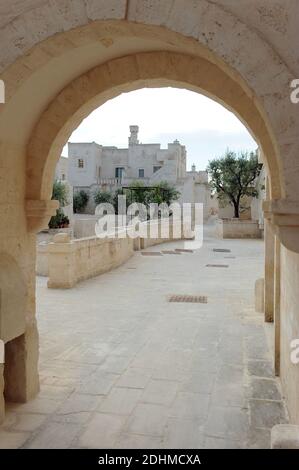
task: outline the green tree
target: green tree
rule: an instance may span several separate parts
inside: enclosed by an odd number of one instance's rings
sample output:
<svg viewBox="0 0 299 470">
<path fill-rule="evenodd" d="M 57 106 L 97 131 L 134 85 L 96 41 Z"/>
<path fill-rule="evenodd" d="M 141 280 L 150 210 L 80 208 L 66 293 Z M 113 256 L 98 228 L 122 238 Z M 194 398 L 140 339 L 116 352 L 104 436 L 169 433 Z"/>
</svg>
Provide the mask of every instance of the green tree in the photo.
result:
<svg viewBox="0 0 299 470">
<path fill-rule="evenodd" d="M 103 191 L 99 190 L 95 192 L 94 191 L 93 197 L 94 201 L 97 205 L 103 203 L 113 203 L 113 197 L 112 193 L 108 191 Z"/>
<path fill-rule="evenodd" d="M 62 208 L 68 205 L 69 203 L 68 197 L 69 193 L 67 185 L 61 181 L 55 180 L 53 185 L 52 196 L 52 200 L 59 200 L 60 207 L 56 211 L 55 216 L 52 216 L 49 223 L 49 228 L 59 228 L 65 226 L 69 224 L 69 219 L 64 213 Z"/>
<path fill-rule="evenodd" d="M 83 190 L 81 190 L 77 192 L 76 191 L 73 197 L 73 209 L 74 213 L 80 213 L 83 211 L 87 204 L 89 199 L 89 196 L 87 192 Z"/>
<path fill-rule="evenodd" d="M 242 152 L 238 154 L 228 149 L 223 157 L 214 159 L 210 161 L 207 170 L 210 176 L 210 182 L 211 186 L 215 191 L 219 200 L 227 201 L 234 206 L 234 216 L 239 219 L 240 213 L 240 205 L 241 199 L 245 196 L 257 197 L 258 193 L 255 186 L 255 181 L 261 170 L 261 165 L 258 161 L 258 157 L 256 152 Z"/>
<path fill-rule="evenodd" d="M 60 207 L 64 207 L 68 205 L 69 203 L 68 199 L 69 195 L 69 193 L 67 185 L 61 181 L 55 180 L 53 186 L 52 195 L 52 199 L 54 200 L 58 200 L 60 204 Z"/>
<path fill-rule="evenodd" d="M 180 195 L 180 192 L 173 186 L 166 181 L 162 181 L 153 187 L 153 189 L 152 193 L 150 196 L 152 200 L 150 202 L 161 204 L 161 203 L 165 203 L 169 205 L 178 199 Z"/>
</svg>

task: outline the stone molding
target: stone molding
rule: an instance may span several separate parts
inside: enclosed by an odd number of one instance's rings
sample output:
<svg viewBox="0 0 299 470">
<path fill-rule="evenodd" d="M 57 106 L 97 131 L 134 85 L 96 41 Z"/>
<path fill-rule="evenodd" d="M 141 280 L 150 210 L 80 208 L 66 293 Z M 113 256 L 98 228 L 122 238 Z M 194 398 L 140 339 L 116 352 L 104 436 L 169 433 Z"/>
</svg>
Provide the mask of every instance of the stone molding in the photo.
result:
<svg viewBox="0 0 299 470">
<path fill-rule="evenodd" d="M 37 233 L 43 229 L 47 228 L 51 216 L 55 215 L 56 211 L 59 207 L 59 202 L 55 200 L 25 200 L 25 210 L 26 214 L 28 231 L 31 232 Z"/>
<path fill-rule="evenodd" d="M 283 246 L 289 250 L 294 252 L 299 253 L 299 201 L 283 199 L 275 199 L 271 200 L 267 200 L 263 202 L 263 209 L 265 218 L 270 222 L 274 232 L 278 237 Z"/>
</svg>

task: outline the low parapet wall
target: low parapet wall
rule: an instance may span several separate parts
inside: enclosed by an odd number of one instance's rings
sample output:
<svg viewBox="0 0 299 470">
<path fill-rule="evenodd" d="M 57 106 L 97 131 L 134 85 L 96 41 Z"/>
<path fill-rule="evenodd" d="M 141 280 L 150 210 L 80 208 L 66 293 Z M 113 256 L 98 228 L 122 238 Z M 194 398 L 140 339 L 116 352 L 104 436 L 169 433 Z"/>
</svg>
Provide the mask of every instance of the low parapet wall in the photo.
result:
<svg viewBox="0 0 299 470">
<path fill-rule="evenodd" d="M 110 270 L 120 265 L 130 258 L 133 254 L 133 239 L 128 237 L 122 238 L 103 239 L 95 237 L 85 238 L 74 240 L 70 240 L 68 236 L 57 235 L 52 243 L 48 244 L 49 275 L 48 288 L 71 288 L 79 281 L 93 277 Z"/>
<path fill-rule="evenodd" d="M 102 238 L 92 237 L 71 240 L 67 234 L 59 234 L 55 236 L 53 242 L 48 244 L 46 250 L 43 246 L 43 263 L 41 262 L 44 274 L 46 271 L 46 263 L 48 260 L 48 273 L 49 277 L 48 284 L 48 288 L 71 288 L 79 281 L 93 277 L 108 271 L 122 264 L 132 256 L 133 252 L 157 244 L 176 239 L 193 239 L 192 232 L 186 228 L 180 231 L 176 230 L 182 221 L 175 222 L 171 221 L 169 225 L 169 232 L 167 237 L 161 231 L 161 224 L 159 220 L 156 225 L 157 231 L 154 237 L 155 231 L 149 233 L 149 224 L 144 222 L 144 237 L 140 237 L 133 238 L 131 232 L 130 228 L 119 230 L 119 236 Z"/>
<path fill-rule="evenodd" d="M 216 223 L 216 236 L 219 238 L 229 239 L 252 238 L 261 238 L 262 234 L 257 221 L 237 219 L 218 219 Z"/>
</svg>

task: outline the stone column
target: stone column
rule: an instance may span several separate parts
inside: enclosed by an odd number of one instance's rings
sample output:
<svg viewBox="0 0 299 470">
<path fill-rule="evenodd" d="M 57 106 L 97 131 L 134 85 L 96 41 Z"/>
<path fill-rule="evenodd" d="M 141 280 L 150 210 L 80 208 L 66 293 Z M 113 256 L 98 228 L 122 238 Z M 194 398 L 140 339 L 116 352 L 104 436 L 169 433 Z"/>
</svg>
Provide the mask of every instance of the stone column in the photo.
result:
<svg viewBox="0 0 299 470">
<path fill-rule="evenodd" d="M 265 322 L 273 322 L 274 314 L 274 267 L 275 245 L 275 238 L 270 222 L 267 220 L 265 220 L 265 276 L 264 274 L 265 282 L 265 297 L 264 295 L 265 302 L 264 306 L 265 310 Z"/>
<path fill-rule="evenodd" d="M 280 279 L 280 251 L 281 247 L 280 242 L 277 236 L 275 238 L 275 258 L 274 281 L 274 312 L 275 334 L 275 345 L 274 349 L 275 353 L 275 361 L 274 365 L 275 373 L 278 377 L 280 374 L 280 327 L 281 329 L 280 322 L 280 294 L 281 290 Z"/>
<path fill-rule="evenodd" d="M 71 240 L 69 235 L 65 233 L 59 233 L 53 237 L 53 243 L 48 244 L 48 255 L 49 271 L 48 288 L 62 288 L 64 289 L 73 287 L 77 281 L 77 273 L 75 267 L 75 245 Z"/>
<path fill-rule="evenodd" d="M 38 358 L 39 347 L 37 326 L 34 319 L 31 324 L 27 325 L 26 330 L 24 334 L 6 343 L 5 348 L 5 359 L 4 378 L 5 382 L 4 393 L 5 399 L 10 402 L 26 402 L 34 397 L 39 391 Z"/>
<path fill-rule="evenodd" d="M 1 424 L 4 420 L 5 416 L 5 411 L 4 392 L 4 365 L 2 364 L 0 364 L 0 422 Z"/>
</svg>

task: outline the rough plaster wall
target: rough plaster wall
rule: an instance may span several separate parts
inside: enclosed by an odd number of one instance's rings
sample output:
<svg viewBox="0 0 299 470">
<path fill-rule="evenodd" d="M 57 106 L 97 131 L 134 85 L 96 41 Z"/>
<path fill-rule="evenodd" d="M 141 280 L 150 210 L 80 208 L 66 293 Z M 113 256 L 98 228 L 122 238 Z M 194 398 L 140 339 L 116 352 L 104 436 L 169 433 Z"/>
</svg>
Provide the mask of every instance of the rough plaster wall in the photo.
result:
<svg viewBox="0 0 299 470">
<path fill-rule="evenodd" d="M 293 339 L 299 339 L 299 254 L 293 253 L 282 247 L 281 254 L 281 346 L 281 376 L 283 387 L 283 391 L 286 397 L 290 418 L 293 423 L 299 423 L 299 364 L 292 364 L 290 357 L 291 349 L 290 344 Z"/>
</svg>

